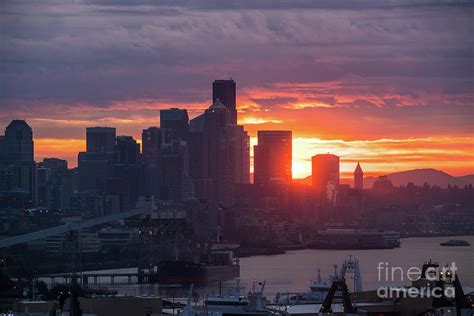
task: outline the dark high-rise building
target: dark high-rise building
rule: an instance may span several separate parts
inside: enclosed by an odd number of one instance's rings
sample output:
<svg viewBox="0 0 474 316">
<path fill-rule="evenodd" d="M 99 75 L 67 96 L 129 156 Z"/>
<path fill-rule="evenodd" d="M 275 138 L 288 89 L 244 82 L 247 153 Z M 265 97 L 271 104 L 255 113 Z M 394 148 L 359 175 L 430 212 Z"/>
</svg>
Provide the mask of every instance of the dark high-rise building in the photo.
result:
<svg viewBox="0 0 474 316">
<path fill-rule="evenodd" d="M 139 161 L 140 149 L 140 145 L 130 136 L 117 136 L 116 142 L 115 153 L 115 164 L 137 164 Z"/>
<path fill-rule="evenodd" d="M 188 168 L 188 148 L 186 142 L 178 139 L 170 143 L 164 144 L 161 149 L 160 170 L 161 168 L 161 186 L 160 195 L 161 199 L 176 202 L 185 201 L 193 197 L 194 197 L 192 183 L 189 177 Z"/>
<path fill-rule="evenodd" d="M 107 180 L 112 175 L 113 169 L 114 152 L 80 152 L 78 155 L 79 186 L 79 191 L 101 192 L 105 192 Z"/>
<path fill-rule="evenodd" d="M 233 182 L 228 178 L 233 169 L 233 165 L 226 161 L 226 151 L 228 148 L 226 141 L 226 127 L 229 123 L 229 110 L 218 99 L 204 112 L 203 133 L 203 141 L 202 145 L 203 153 L 203 179 L 205 183 L 205 190 L 209 199 L 214 202 L 229 204 L 230 202 L 229 196 L 231 195 L 229 184 Z"/>
<path fill-rule="evenodd" d="M 173 138 L 176 139 L 187 140 L 188 131 L 189 127 L 189 120 L 187 111 L 184 109 L 172 108 L 170 109 L 160 110 L 160 127 L 166 129 L 173 130 Z"/>
<path fill-rule="evenodd" d="M 356 168 L 354 172 L 354 188 L 357 189 L 362 190 L 363 188 L 363 180 L 364 174 L 359 162 L 358 161 Z"/>
<path fill-rule="evenodd" d="M 340 160 L 338 156 L 331 154 L 319 154 L 312 157 L 312 184 L 315 190 L 319 194 L 326 195 L 328 199 L 332 199 L 335 191 L 339 184 L 339 162 Z"/>
<path fill-rule="evenodd" d="M 140 169 L 139 165 L 140 159 L 140 145 L 130 136 L 117 136 L 115 150 L 113 173 L 111 177 L 107 179 L 106 188 L 106 193 L 109 195 L 113 195 L 118 197 L 121 211 L 128 209 L 138 200 L 140 185 Z"/>
<path fill-rule="evenodd" d="M 236 172 L 236 159 L 241 156 L 237 154 L 236 150 L 239 149 L 238 142 L 242 142 L 242 137 L 241 133 L 236 133 L 238 128 L 235 125 L 229 124 L 229 109 L 221 102 L 217 99 L 203 114 L 195 118 L 191 121 L 190 128 L 189 148 L 190 152 L 190 173 L 195 185 L 196 196 L 202 199 L 206 199 L 214 203 L 220 203 L 228 206 L 232 204 L 235 194 Z"/>
<path fill-rule="evenodd" d="M 281 182 L 286 183 L 292 181 L 292 131 L 287 131 L 268 130 L 266 131 L 258 131 L 258 145 L 254 145 L 254 184 L 268 184 L 272 182 Z"/>
<path fill-rule="evenodd" d="M 66 160 L 55 158 L 45 158 L 42 162 L 38 164 L 37 174 L 38 206 L 47 207 L 51 209 L 69 209 L 72 192 L 72 173 L 68 171 Z"/>
<path fill-rule="evenodd" d="M 27 201 L 25 205 L 31 206 L 36 204 L 37 191 L 36 180 L 36 164 L 34 160 L 34 154 L 33 133 L 31 127 L 23 120 L 14 120 L 6 127 L 5 136 L 0 139 L 0 149 L 2 152 L 0 155 L 0 191 L 6 192 L 10 195 L 15 195 L 15 199 Z"/>
<path fill-rule="evenodd" d="M 228 80 L 215 80 L 213 83 L 213 104 L 217 99 L 224 104 L 229 111 L 229 124 L 237 124 L 236 96 L 236 84 L 234 80 L 230 79 Z"/>
<path fill-rule="evenodd" d="M 168 129 L 165 129 L 157 127 L 150 127 L 142 131 L 142 156 L 144 161 L 149 164 L 157 164 L 160 153 L 161 146 L 165 143 L 170 143 L 172 139 L 172 131 Z"/>
<path fill-rule="evenodd" d="M 116 140 L 116 129 L 111 127 L 88 127 L 86 130 L 86 145 L 87 149 L 85 150 L 89 153 L 96 152 L 114 152 Z"/>
<path fill-rule="evenodd" d="M 57 158 L 44 158 L 42 163 L 39 163 L 40 167 L 45 167 L 50 169 L 54 171 L 63 172 L 67 172 L 68 168 L 68 162 L 65 160 Z"/>
<path fill-rule="evenodd" d="M 88 127 L 86 130 L 86 145 L 87 151 L 78 153 L 79 191 L 101 192 L 105 192 L 107 180 L 111 176 L 113 171 L 114 155 L 116 140 L 116 129 L 111 127 Z"/>
<path fill-rule="evenodd" d="M 31 127 L 23 120 L 13 120 L 6 128 L 5 133 L 4 144 L 3 146 L 5 150 L 4 157 L 4 161 L 8 164 L 24 162 L 34 162 L 34 150 L 33 135 Z"/>
<path fill-rule="evenodd" d="M 5 162 L 6 152 L 5 136 L 4 135 L 0 135 L 0 165 Z"/>
<path fill-rule="evenodd" d="M 227 130 L 229 149 L 234 157 L 234 176 L 236 184 L 246 184 L 250 183 L 250 138 L 248 134 L 244 129 L 243 125 L 228 125 Z"/>
</svg>

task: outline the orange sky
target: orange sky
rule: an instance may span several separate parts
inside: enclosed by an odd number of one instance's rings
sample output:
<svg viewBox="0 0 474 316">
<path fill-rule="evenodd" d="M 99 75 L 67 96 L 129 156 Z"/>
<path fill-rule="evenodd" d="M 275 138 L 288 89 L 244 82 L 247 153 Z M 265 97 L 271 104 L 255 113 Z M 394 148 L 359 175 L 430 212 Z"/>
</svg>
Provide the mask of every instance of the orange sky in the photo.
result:
<svg viewBox="0 0 474 316">
<path fill-rule="evenodd" d="M 310 174 L 310 157 L 315 154 L 330 152 L 340 156 L 343 176 L 347 176 L 359 160 L 367 174 L 388 173 L 406 169 L 432 167 L 457 175 L 474 173 L 474 97 L 472 16 L 474 7 L 457 2 L 443 0 L 439 3 L 424 2 L 414 6 L 410 0 L 398 0 L 382 3 L 377 0 L 357 1 L 194 1 L 122 1 L 118 4 L 112 1 L 63 2 L 44 0 L 41 6 L 25 1 L 8 1 L 7 9 L 0 12 L 2 71 L 0 78 L 0 127 L 5 127 L 14 118 L 24 118 L 33 127 L 36 144 L 36 159 L 53 156 L 68 159 L 71 166 L 76 166 L 77 152 L 83 149 L 86 126 L 115 126 L 119 135 L 130 135 L 139 141 L 142 129 L 159 125 L 159 109 L 174 107 L 186 108 L 191 119 L 210 106 L 212 81 L 232 77 L 237 83 L 239 120 L 254 138 L 261 129 L 292 130 L 294 139 L 294 177 L 303 177 Z"/>
<path fill-rule="evenodd" d="M 382 105 L 388 99 L 396 99 L 397 96 L 378 96 L 369 94 L 355 95 L 348 93 L 340 83 L 316 84 L 326 91 L 340 86 L 341 92 L 334 91 L 331 98 L 324 99 L 324 93 L 311 91 L 310 96 L 304 91 L 316 85 L 280 84 L 264 88 L 239 89 L 239 121 L 251 135 L 252 156 L 258 130 L 269 129 L 293 130 L 293 178 L 307 177 L 311 172 L 310 156 L 329 152 L 341 157 L 341 177 L 349 177 L 359 160 L 367 176 L 418 168 L 434 168 L 443 170 L 453 175 L 462 175 L 474 173 L 474 140 L 468 117 L 454 118 L 441 110 L 436 109 L 429 111 L 412 104 L 411 98 L 399 97 L 399 106 Z M 98 108 L 85 104 L 74 107 L 66 118 L 49 116 L 33 117 L 28 120 L 35 132 L 35 147 L 37 159 L 54 156 L 67 159 L 72 167 L 77 165 L 77 152 L 85 149 L 85 127 L 90 126 L 117 126 L 117 135 L 131 135 L 140 142 L 142 128 L 159 125 L 159 109 L 174 107 L 187 108 L 191 119 L 201 113 L 210 104 L 205 103 L 175 104 L 163 103 L 158 100 L 138 100 L 115 102 L 110 107 Z M 426 102 L 443 96 L 435 94 L 418 98 L 416 102 Z M 346 104 L 354 104 L 357 100 L 365 100 L 375 105 L 355 107 Z M 315 97 L 322 100 L 314 102 Z"/>
<path fill-rule="evenodd" d="M 254 146 L 257 142 L 256 135 L 257 130 L 266 129 L 288 129 L 293 131 L 293 178 L 307 177 L 311 172 L 311 156 L 320 153 L 332 153 L 341 157 L 341 177 L 349 177 L 359 160 L 367 176 L 418 168 L 432 168 L 441 169 L 453 175 L 461 175 L 474 173 L 474 144 L 472 135 L 443 135 L 442 127 L 428 135 L 424 132 L 420 133 L 404 130 L 404 124 L 414 124 L 409 121 L 396 123 L 397 118 L 364 114 L 360 117 L 352 112 L 317 112 L 326 107 L 320 104 L 302 103 L 297 96 L 293 95 L 294 101 L 285 108 L 269 109 L 262 109 L 252 101 L 264 98 L 265 94 L 259 94 L 257 98 L 249 99 L 249 94 L 256 91 L 246 91 L 247 98 L 239 99 L 239 123 L 244 125 L 251 135 L 252 155 Z M 85 127 L 98 125 L 117 127 L 117 135 L 130 134 L 140 141 L 141 128 L 159 125 L 159 109 L 174 106 L 169 104 L 159 105 L 150 101 L 142 106 L 152 111 L 153 115 L 142 115 L 135 113 L 128 103 L 115 105 L 112 109 L 105 109 L 93 120 L 87 120 L 87 110 L 78 112 L 74 118 L 67 119 L 45 118 L 32 118 L 29 122 L 35 130 L 40 130 L 42 134 L 52 129 L 65 131 L 61 138 L 54 137 L 35 137 L 35 150 L 37 160 L 46 157 L 60 157 L 68 160 L 71 166 L 77 166 L 77 152 L 85 149 Z M 177 105 L 189 109 L 190 116 L 194 117 L 202 111 L 206 104 Z M 117 117 L 116 110 L 130 112 L 130 117 Z M 83 136 L 68 139 L 71 129 Z M 426 129 L 432 128 L 432 124 L 427 124 Z M 422 126 L 413 130 L 424 130 Z M 349 96 L 339 99 L 350 100 Z M 421 124 L 424 118 L 418 118 Z"/>
<path fill-rule="evenodd" d="M 293 172 L 294 178 L 301 178 L 307 176 L 311 173 L 311 156 L 320 153 L 331 152 L 341 157 L 341 177 L 350 177 L 356 164 L 360 160 L 366 175 L 375 175 L 417 168 L 432 168 L 441 169 L 453 175 L 462 175 L 474 172 L 473 164 L 474 150 L 471 137 L 454 137 L 450 138 L 442 137 L 402 139 L 383 139 L 368 141 L 323 140 L 318 138 L 311 138 L 295 137 L 293 141 Z M 37 160 L 44 157 L 60 157 L 69 160 L 70 166 L 77 166 L 77 152 L 85 149 L 85 141 L 80 139 L 59 139 L 35 138 L 35 154 Z M 256 145 L 257 141 L 255 136 L 251 138 L 251 145 Z"/>
</svg>

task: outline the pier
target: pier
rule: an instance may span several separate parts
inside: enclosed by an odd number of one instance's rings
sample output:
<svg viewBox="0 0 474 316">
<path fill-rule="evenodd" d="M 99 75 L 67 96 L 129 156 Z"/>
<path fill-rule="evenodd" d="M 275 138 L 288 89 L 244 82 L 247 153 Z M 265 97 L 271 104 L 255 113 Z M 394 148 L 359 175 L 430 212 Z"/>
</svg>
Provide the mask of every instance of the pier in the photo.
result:
<svg viewBox="0 0 474 316">
<path fill-rule="evenodd" d="M 97 285 L 101 283 L 99 278 L 107 278 L 111 282 L 106 284 L 116 285 L 116 278 L 124 279 L 125 277 L 127 281 L 126 284 L 148 284 L 151 273 L 147 272 L 146 273 L 130 272 L 117 272 L 115 273 L 85 273 L 73 275 L 69 273 L 39 276 L 38 279 L 50 279 L 52 285 L 53 284 L 60 283 L 67 284 L 71 283 L 73 278 L 76 278 L 82 285 L 86 285 L 91 284 Z"/>
</svg>

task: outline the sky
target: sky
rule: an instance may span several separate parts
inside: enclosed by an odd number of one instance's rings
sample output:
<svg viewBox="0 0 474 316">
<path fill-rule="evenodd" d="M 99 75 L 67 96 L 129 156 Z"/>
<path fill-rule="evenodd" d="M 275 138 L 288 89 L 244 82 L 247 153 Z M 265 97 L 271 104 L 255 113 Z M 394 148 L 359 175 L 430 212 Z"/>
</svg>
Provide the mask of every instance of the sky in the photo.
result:
<svg viewBox="0 0 474 316">
<path fill-rule="evenodd" d="M 77 152 L 85 148 L 85 127 L 90 126 L 115 126 L 119 135 L 131 135 L 140 141 L 142 128 L 159 125 L 159 109 L 174 107 L 186 108 L 192 119 L 211 104 L 212 80 L 232 78 L 237 82 L 239 124 L 245 125 L 255 145 L 257 129 L 293 130 L 293 174 L 296 179 L 311 174 L 310 158 L 315 154 L 331 152 L 340 156 L 342 176 L 349 176 L 359 161 L 368 176 L 418 168 L 437 168 L 454 175 L 474 174 L 474 31 L 474 2 L 423 0 L 363 0 L 359 1 L 339 0 L 240 0 L 175 0 L 171 1 L 121 0 L 22 1 L 12 0 L 0 3 L 0 131 L 14 118 L 25 119 L 34 129 L 36 161 L 46 157 L 65 158 L 74 167 L 77 163 Z"/>
</svg>

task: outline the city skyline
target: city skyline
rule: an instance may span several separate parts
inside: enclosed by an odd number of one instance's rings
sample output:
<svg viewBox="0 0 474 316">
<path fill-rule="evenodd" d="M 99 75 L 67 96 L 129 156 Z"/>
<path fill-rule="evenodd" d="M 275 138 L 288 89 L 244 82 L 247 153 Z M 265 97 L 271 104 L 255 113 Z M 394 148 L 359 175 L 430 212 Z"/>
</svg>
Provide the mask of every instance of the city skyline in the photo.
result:
<svg viewBox="0 0 474 316">
<path fill-rule="evenodd" d="M 213 103 L 209 87 L 212 80 L 233 78 L 237 83 L 237 108 L 240 124 L 244 124 L 255 146 L 257 130 L 293 130 L 293 174 L 296 179 L 310 175 L 312 155 L 330 152 L 341 157 L 341 174 L 349 176 L 357 161 L 363 161 L 365 174 L 370 175 L 424 167 L 440 169 L 454 175 L 474 173 L 474 153 L 471 122 L 473 105 L 470 27 L 472 3 L 431 2 L 421 1 L 417 5 L 401 0 L 386 6 L 372 0 L 356 5 L 324 1 L 281 2 L 278 6 L 264 1 L 258 4 L 234 3 L 224 6 L 209 2 L 148 3 L 139 5 L 126 1 L 119 5 L 92 0 L 73 4 L 46 2 L 39 9 L 27 3 L 9 2 L 0 14 L 5 43 L 0 49 L 5 64 L 0 102 L 0 125 L 5 126 L 14 118 L 26 119 L 36 132 L 35 149 L 39 158 L 54 156 L 67 159 L 72 167 L 77 164 L 74 154 L 85 149 L 84 130 L 87 126 L 115 126 L 119 135 L 130 135 L 139 141 L 142 128 L 159 125 L 159 110 L 175 107 L 187 109 L 191 120 Z"/>
<path fill-rule="evenodd" d="M 381 139 L 370 141 L 356 140 L 350 141 L 313 138 L 292 137 L 292 179 L 303 179 L 311 176 L 311 159 L 314 155 L 323 154 L 333 154 L 341 158 L 340 167 L 341 178 L 346 182 L 352 180 L 354 169 L 360 161 L 364 165 L 364 176 L 375 176 L 408 170 L 429 168 L 441 170 L 455 176 L 460 176 L 472 174 L 474 170 L 457 168 L 460 160 L 449 160 L 449 164 L 441 164 L 435 160 L 433 165 L 429 160 L 419 164 L 414 158 L 424 150 L 429 153 L 435 150 L 444 151 L 438 148 L 448 141 L 453 141 L 449 145 L 454 152 L 459 152 L 457 145 L 469 147 L 474 155 L 474 149 L 470 148 L 472 137 L 451 139 L 431 137 L 425 139 L 421 138 L 411 138 L 403 140 L 389 139 Z M 86 130 L 98 126 L 96 123 L 89 126 L 84 124 L 84 137 L 80 139 L 69 139 L 65 141 L 52 138 L 45 139 L 34 137 L 35 160 L 40 161 L 45 158 L 55 157 L 68 161 L 69 166 L 73 168 L 78 166 L 77 154 L 86 150 Z M 250 170 L 253 180 L 254 168 L 254 146 L 258 144 L 257 130 L 254 136 L 250 136 Z M 129 135 L 135 139 L 140 146 L 140 152 L 143 153 L 142 130 L 161 125 L 159 113 L 158 116 L 158 124 L 145 127 L 137 126 L 141 133 Z M 164 111 L 188 110 L 185 108 L 171 107 L 157 110 L 157 112 Z M 126 135 L 114 126 L 104 125 L 100 127 L 115 128 L 117 136 Z M 391 157 L 389 162 L 379 157 L 385 153 L 386 157 Z M 249 125 L 243 125 L 245 129 L 249 130 Z M 272 131 L 284 131 L 279 128 Z M 28 119 L 28 124 L 35 128 Z M 385 152 L 394 150 L 393 154 Z M 450 159 L 447 153 L 445 159 Z M 386 164 L 386 168 L 379 167 Z M 190 116 L 190 120 L 196 117 Z"/>
</svg>

